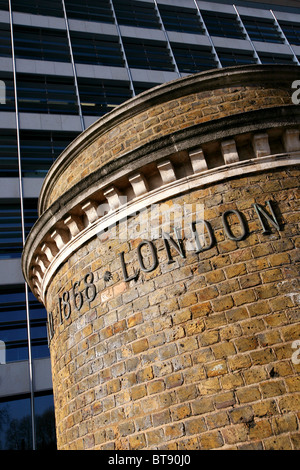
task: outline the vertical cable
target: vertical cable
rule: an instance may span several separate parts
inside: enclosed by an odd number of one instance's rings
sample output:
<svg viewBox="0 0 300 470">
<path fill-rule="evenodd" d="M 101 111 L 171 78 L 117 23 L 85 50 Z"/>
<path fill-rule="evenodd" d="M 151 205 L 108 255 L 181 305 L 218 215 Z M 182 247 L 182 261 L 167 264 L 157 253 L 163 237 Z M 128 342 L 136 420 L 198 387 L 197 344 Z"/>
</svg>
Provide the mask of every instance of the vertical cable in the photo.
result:
<svg viewBox="0 0 300 470">
<path fill-rule="evenodd" d="M 298 65 L 300 65 L 300 63 L 292 47 L 287 39 L 285 34 L 282 29 L 273 11 L 271 9 L 270 11 L 274 19 L 275 24 L 278 30 L 281 34 L 283 38 L 286 45 L 288 45 L 289 48 L 293 56 L 293 61 Z"/>
<path fill-rule="evenodd" d="M 169 38 L 162 19 L 160 12 L 158 7 L 157 0 L 153 0 L 156 10 L 162 29 L 163 33 L 164 33 L 168 48 L 172 58 L 176 73 L 178 74 L 179 78 L 182 76 L 180 72 L 174 55 Z"/>
<path fill-rule="evenodd" d="M 213 54 L 217 63 L 217 68 L 222 68 L 222 64 L 221 63 L 214 45 L 202 16 L 201 12 L 196 0 L 194 0 L 195 5 L 197 10 L 197 13 L 199 17 L 206 36 L 207 36 L 211 46 Z"/>
<path fill-rule="evenodd" d="M 19 189 L 20 199 L 21 217 L 22 239 L 23 247 L 25 243 L 25 231 L 24 208 L 23 194 L 22 173 L 21 157 L 19 116 L 18 103 L 16 76 L 15 49 L 14 45 L 13 22 L 13 17 L 11 4 L 11 0 L 9 0 L 9 8 L 10 30 L 11 41 L 14 87 L 15 111 L 16 124 L 17 142 L 18 168 L 19 176 Z M 33 366 L 31 346 L 30 318 L 29 303 L 29 292 L 27 283 L 25 283 L 25 297 L 26 311 L 27 329 L 28 351 L 29 377 L 30 386 L 31 408 L 32 439 L 32 446 L 34 451 L 36 448 L 36 434 L 35 423 L 34 400 L 33 377 Z"/>
<path fill-rule="evenodd" d="M 73 72 L 75 88 L 76 92 L 79 115 L 81 123 L 82 131 L 86 130 L 85 129 L 85 126 L 82 111 L 80 97 L 78 85 L 76 69 L 74 59 L 71 41 L 69 26 L 67 14 L 64 0 L 62 0 L 62 4 L 64 13 L 64 16 L 66 28 L 69 47 L 70 53 L 71 61 Z"/>
<path fill-rule="evenodd" d="M 122 52 L 126 70 L 128 75 L 130 85 L 130 89 L 131 89 L 133 97 L 137 96 L 136 95 L 131 72 L 128 62 L 123 42 L 120 28 L 118 22 L 113 2 L 113 0 L 109 0 L 113 15 L 116 28 L 118 33 L 121 50 Z"/>
<path fill-rule="evenodd" d="M 250 37 L 244 25 L 240 15 L 235 5 L 233 5 L 233 7 L 236 13 L 238 21 L 246 37 L 246 38 L 250 43 L 254 53 L 254 56 L 258 64 L 261 64 L 261 61 L 258 54 Z"/>
</svg>

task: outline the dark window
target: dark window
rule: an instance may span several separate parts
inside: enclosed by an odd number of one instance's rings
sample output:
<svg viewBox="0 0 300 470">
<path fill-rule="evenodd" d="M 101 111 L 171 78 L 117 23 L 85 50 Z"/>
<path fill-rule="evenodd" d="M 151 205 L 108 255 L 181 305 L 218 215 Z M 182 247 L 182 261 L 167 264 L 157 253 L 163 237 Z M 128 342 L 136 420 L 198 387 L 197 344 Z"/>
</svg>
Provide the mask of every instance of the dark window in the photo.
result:
<svg viewBox="0 0 300 470">
<path fill-rule="evenodd" d="M 47 313 L 45 309 L 42 305 L 34 296 L 30 291 L 29 293 L 29 308 L 30 322 L 31 344 L 32 355 L 33 359 L 44 358 L 49 357 L 50 354 L 48 345 L 47 322 Z"/>
<path fill-rule="evenodd" d="M 7 397 L 0 399 L 0 449 L 5 450 L 32 450 L 31 408 L 30 403 L 30 398 L 27 394 L 13 397 Z M 53 396 L 52 390 L 43 392 L 35 393 L 34 400 L 34 404 L 36 427 L 36 450 L 56 450 L 55 422 Z"/>
<path fill-rule="evenodd" d="M 210 49 L 199 46 L 182 45 L 176 44 L 172 44 L 172 48 L 179 71 L 185 73 L 194 73 L 213 68 L 217 67 L 217 65 L 213 55 Z"/>
<path fill-rule="evenodd" d="M 174 65 L 169 54 L 166 43 L 140 39 L 138 40 L 126 38 L 123 41 L 127 59 L 130 67 L 135 68 L 158 70 L 174 71 Z"/>
<path fill-rule="evenodd" d="M 286 37 L 290 44 L 296 45 L 300 45 L 300 24 L 299 24 L 280 22 L 280 25 Z"/>
<path fill-rule="evenodd" d="M 82 111 L 84 115 L 89 115 L 102 116 L 133 96 L 128 83 L 110 80 L 109 81 L 103 80 L 96 80 L 78 78 L 78 85 Z"/>
<path fill-rule="evenodd" d="M 18 165 L 17 142 L 16 131 L 0 129 L 0 177 L 18 177 Z"/>
<path fill-rule="evenodd" d="M 43 393 L 35 394 L 34 402 L 35 406 L 36 432 L 36 446 L 37 450 L 56 450 L 56 442 L 55 421 L 54 410 L 53 393 L 45 392 L 47 393 Z"/>
<path fill-rule="evenodd" d="M 203 28 L 196 10 L 188 9 L 190 8 L 168 7 L 163 5 L 159 5 L 159 10 L 166 30 L 183 32 L 186 33 L 192 33 L 203 34 L 204 32 Z"/>
<path fill-rule="evenodd" d="M 62 4 L 61 0 L 12 0 L 12 10 L 18 12 L 32 13 L 32 14 L 52 16 L 59 17 L 63 17 L 63 11 Z"/>
<path fill-rule="evenodd" d="M 52 113 L 67 114 L 78 114 L 76 91 L 73 79 L 69 78 L 37 75 L 21 74 L 17 74 L 18 98 L 18 103 L 19 111 L 24 112 Z"/>
<path fill-rule="evenodd" d="M 240 38 L 244 40 L 245 36 L 241 27 L 235 15 L 218 13 L 207 11 L 201 11 L 202 17 L 205 23 L 206 27 L 208 31 L 211 36 L 227 37 L 232 38 Z"/>
<path fill-rule="evenodd" d="M 30 396 L 21 396 L 13 399 L 9 398 L 4 398 L 0 399 L 0 441 L 1 449 L 6 450 L 32 450 L 32 438 L 31 417 Z"/>
<path fill-rule="evenodd" d="M 14 203 L 5 201 L 0 204 L 0 259 L 20 257 L 22 250 L 22 233 L 21 212 L 20 203 Z"/>
<path fill-rule="evenodd" d="M 8 1 L 9 0 L 0 0 L 0 10 L 3 10 L 7 11 L 9 10 Z"/>
<path fill-rule="evenodd" d="M 260 59 L 263 64 L 284 64 L 291 65 L 295 64 L 295 63 L 292 56 L 285 55 L 279 54 L 263 53 L 259 53 L 259 55 Z"/>
<path fill-rule="evenodd" d="M 68 17 L 76 19 L 108 23 L 113 23 L 114 21 L 110 4 L 110 0 L 65 0 L 65 4 Z"/>
<path fill-rule="evenodd" d="M 159 20 L 156 12 L 154 4 L 150 3 L 137 1 L 133 0 L 114 0 L 114 6 L 117 18 L 118 23 L 122 25 L 127 25 L 139 27 L 156 28 L 160 28 Z"/>
<path fill-rule="evenodd" d="M 28 344 L 27 321 L 26 307 L 25 286 L 14 286 L 13 288 L 1 286 L 0 295 L 0 340 L 4 342 L 5 346 L 5 355 L 6 363 L 28 359 Z M 32 355 L 33 359 L 49 357 L 49 352 L 47 334 L 47 317 L 46 310 L 29 291 L 29 310 L 30 324 L 31 346 Z"/>
<path fill-rule="evenodd" d="M 23 203 L 24 209 L 24 221 L 25 237 L 27 237 L 32 227 L 38 218 L 37 205 L 37 200 L 35 199 L 24 199 Z"/>
<path fill-rule="evenodd" d="M 10 29 L 9 24 L 0 23 L 0 56 L 5 57 L 11 57 L 12 53 L 11 48 L 11 44 Z"/>
<path fill-rule="evenodd" d="M 20 26 L 16 25 L 14 29 L 15 53 L 17 58 L 25 58 L 43 60 L 65 62 L 70 62 L 70 55 L 66 31 Z"/>
<path fill-rule="evenodd" d="M 60 154 L 78 134 L 77 132 L 41 131 L 29 131 L 21 130 L 20 133 L 21 155 L 22 165 L 22 176 L 39 177 L 44 177 L 53 163 Z"/>
<path fill-rule="evenodd" d="M 251 40 L 258 41 L 279 43 L 283 43 L 284 41 L 272 20 L 251 18 L 246 17 L 242 17 L 242 20 Z"/>
<path fill-rule="evenodd" d="M 80 33 L 71 31 L 71 40 L 74 58 L 75 62 L 100 65 L 117 66 L 123 66 L 124 62 L 121 51 L 120 45 L 117 37 L 84 33 Z"/>
<path fill-rule="evenodd" d="M 251 64 L 253 64 L 258 63 L 257 62 L 252 52 L 237 50 L 237 51 L 225 49 L 217 49 L 216 51 L 218 55 L 220 61 L 223 67 L 238 65 Z"/>
<path fill-rule="evenodd" d="M 136 95 L 137 95 L 146 91 L 152 88 L 161 84 L 161 83 L 140 82 L 139 82 L 135 82 L 133 83 Z"/>
</svg>

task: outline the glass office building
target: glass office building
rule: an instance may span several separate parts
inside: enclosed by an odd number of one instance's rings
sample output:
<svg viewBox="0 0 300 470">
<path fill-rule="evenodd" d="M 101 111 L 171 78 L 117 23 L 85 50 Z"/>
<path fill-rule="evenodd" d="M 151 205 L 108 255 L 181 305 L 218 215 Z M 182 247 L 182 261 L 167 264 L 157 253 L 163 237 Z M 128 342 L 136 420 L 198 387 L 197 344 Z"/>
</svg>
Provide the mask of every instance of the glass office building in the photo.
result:
<svg viewBox="0 0 300 470">
<path fill-rule="evenodd" d="M 1 167 L 0 182 L 0 417 L 0 449 L 55 449 L 55 431 L 50 363 L 47 336 L 46 312 L 24 284 L 20 260 L 24 240 L 37 217 L 37 199 L 45 174 L 62 150 L 80 133 L 100 117 L 128 99 L 154 86 L 186 75 L 213 68 L 242 64 L 278 63 L 300 65 L 300 9 L 296 0 L 267 2 L 255 1 L 237 1 L 163 0 L 0 0 L 0 163 Z"/>
</svg>

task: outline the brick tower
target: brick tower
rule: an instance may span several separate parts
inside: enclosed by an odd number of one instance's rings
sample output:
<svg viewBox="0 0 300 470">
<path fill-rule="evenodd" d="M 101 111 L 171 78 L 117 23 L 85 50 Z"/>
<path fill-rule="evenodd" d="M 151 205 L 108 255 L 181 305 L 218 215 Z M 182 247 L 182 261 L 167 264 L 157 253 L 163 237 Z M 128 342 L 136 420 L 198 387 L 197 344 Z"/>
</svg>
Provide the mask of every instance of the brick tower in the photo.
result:
<svg viewBox="0 0 300 470">
<path fill-rule="evenodd" d="M 299 70 L 292 66 L 243 66 L 203 72 L 152 89 L 128 101 L 100 119 L 70 144 L 53 165 L 44 182 L 39 201 L 39 219 L 28 237 L 23 254 L 23 270 L 25 278 L 34 293 L 47 308 L 58 443 L 58 449 L 299 449 L 299 373 L 300 369 L 299 286 L 299 211 L 297 199 L 299 180 L 300 130 L 300 107 L 292 102 L 293 85 Z"/>
</svg>

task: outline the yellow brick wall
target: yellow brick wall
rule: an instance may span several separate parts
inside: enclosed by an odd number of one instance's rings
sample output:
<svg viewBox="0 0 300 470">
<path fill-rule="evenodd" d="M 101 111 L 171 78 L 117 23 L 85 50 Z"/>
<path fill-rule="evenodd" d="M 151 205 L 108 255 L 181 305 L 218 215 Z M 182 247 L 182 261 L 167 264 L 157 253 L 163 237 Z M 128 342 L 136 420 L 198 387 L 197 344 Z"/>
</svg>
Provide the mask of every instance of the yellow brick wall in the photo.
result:
<svg viewBox="0 0 300 470">
<path fill-rule="evenodd" d="M 174 263 L 169 264 L 162 239 L 154 240 L 159 263 L 152 272 L 141 272 L 136 281 L 124 282 L 119 253 L 123 252 L 129 275 L 138 268 L 137 247 L 141 240 L 139 236 L 123 241 L 111 239 L 108 232 L 100 234 L 73 254 L 54 276 L 46 296 L 46 308 L 53 315 L 54 335 L 50 343 L 58 444 L 60 449 L 287 449 L 300 449 L 299 419 L 300 415 L 299 375 L 300 367 L 293 358 L 293 343 L 300 340 L 299 305 L 299 170 L 292 167 L 233 179 L 196 190 L 167 202 L 171 204 L 205 204 L 204 217 L 210 222 L 215 238 L 214 247 L 201 253 L 187 252 L 185 259 L 172 250 Z M 242 241 L 229 240 L 225 233 L 221 215 L 231 209 L 240 211 L 247 222 L 249 232 Z M 282 230 L 271 227 L 270 234 L 264 234 L 253 204 L 257 203 L 266 208 L 266 200 L 271 200 Z M 104 271 L 112 272 L 112 280 L 104 281 Z M 60 298 L 62 322 L 58 308 Z M 105 158 L 100 150 L 98 158 Z"/>
</svg>

